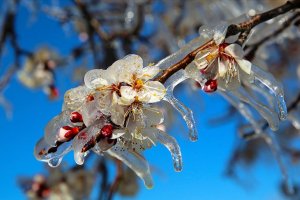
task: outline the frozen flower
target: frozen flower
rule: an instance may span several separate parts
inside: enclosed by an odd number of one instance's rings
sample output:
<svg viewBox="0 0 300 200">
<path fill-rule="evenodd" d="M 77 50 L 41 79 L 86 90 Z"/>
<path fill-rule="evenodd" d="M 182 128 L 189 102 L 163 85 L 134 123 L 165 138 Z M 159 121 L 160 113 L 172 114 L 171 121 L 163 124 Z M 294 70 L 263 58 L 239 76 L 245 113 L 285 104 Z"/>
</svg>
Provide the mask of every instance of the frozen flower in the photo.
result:
<svg viewBox="0 0 300 200">
<path fill-rule="evenodd" d="M 58 95 L 58 91 L 56 87 L 54 85 L 54 70 L 56 67 L 59 58 L 58 57 L 55 52 L 51 50 L 46 48 L 41 48 L 43 49 L 40 49 L 33 55 L 27 59 L 24 66 L 18 73 L 18 77 L 20 82 L 29 88 L 44 88 L 44 91 L 48 94 L 50 98 L 56 98 Z"/>
<path fill-rule="evenodd" d="M 196 55 L 195 59 L 192 64 L 187 68 L 195 67 L 199 70 L 202 75 L 206 78 L 206 82 L 201 86 L 205 92 L 214 92 L 219 84 L 223 88 L 229 89 L 231 90 L 238 87 L 240 84 L 242 77 L 249 76 L 251 73 L 251 68 L 252 64 L 247 60 L 243 59 L 244 55 L 243 49 L 240 45 L 236 44 L 230 44 L 224 42 L 224 36 L 218 32 L 216 32 L 213 39 L 213 43 L 202 50 Z"/>
<path fill-rule="evenodd" d="M 241 77 L 243 75 L 250 75 L 251 71 L 251 63 L 243 58 L 244 55 L 242 47 L 240 45 L 236 44 L 220 43 L 222 44 L 216 44 L 211 46 L 204 50 L 199 52 L 196 57 L 194 62 L 197 67 L 204 76 L 209 78 L 204 87 L 205 92 L 209 92 L 213 91 L 217 88 L 215 86 L 217 83 L 212 80 L 217 80 L 218 84 L 220 84 L 225 88 L 235 88 L 239 86 Z M 206 88 L 205 86 L 210 86 Z"/>
<path fill-rule="evenodd" d="M 112 94 L 115 94 L 114 99 L 118 104 L 123 105 L 129 105 L 135 101 L 138 101 L 148 103 L 154 103 L 159 101 L 163 98 L 165 94 L 165 90 L 164 85 L 157 81 L 151 81 L 152 78 L 156 76 L 159 72 L 159 68 L 154 66 L 143 67 L 143 62 L 142 58 L 136 55 L 128 55 L 122 59 L 117 61 L 110 66 L 107 70 L 98 69 L 92 70 L 86 73 L 84 80 L 87 87 L 94 90 L 101 91 L 112 91 Z"/>
</svg>

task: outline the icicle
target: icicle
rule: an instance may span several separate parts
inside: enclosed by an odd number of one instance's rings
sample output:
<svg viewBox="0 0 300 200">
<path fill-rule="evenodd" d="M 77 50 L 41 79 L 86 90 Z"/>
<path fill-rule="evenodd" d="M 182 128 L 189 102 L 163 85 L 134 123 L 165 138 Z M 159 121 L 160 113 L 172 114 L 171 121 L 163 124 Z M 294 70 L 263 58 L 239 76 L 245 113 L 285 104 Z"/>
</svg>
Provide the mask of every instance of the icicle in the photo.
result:
<svg viewBox="0 0 300 200">
<path fill-rule="evenodd" d="M 267 101 L 270 106 L 271 107 L 275 109 L 276 109 L 277 104 L 275 105 L 274 99 L 272 94 L 270 92 L 266 92 L 264 89 L 265 86 L 264 85 L 262 86 L 258 86 L 260 85 L 253 84 L 247 81 L 243 81 L 243 84 L 248 88 L 251 90 L 252 90 L 258 93 L 259 94 L 261 94 Z M 255 96 L 255 94 L 253 94 L 253 99 Z"/>
<path fill-rule="evenodd" d="M 254 65 L 252 65 L 252 72 L 254 76 L 254 84 L 257 84 L 256 80 L 257 81 L 258 81 L 264 85 L 274 94 L 274 98 L 277 104 L 278 108 L 278 112 L 279 119 L 283 120 L 287 118 L 287 111 L 286 104 L 284 98 L 284 94 L 281 83 L 280 83 L 274 78 L 272 74 L 266 72 L 260 68 Z"/>
<path fill-rule="evenodd" d="M 52 167 L 57 167 L 61 162 L 64 155 L 71 151 L 72 147 L 72 143 L 70 142 L 66 142 L 56 147 L 49 145 L 42 137 L 37 143 L 34 150 L 34 154 L 36 158 L 36 159 L 41 161 L 46 162 Z"/>
<path fill-rule="evenodd" d="M 255 101 L 253 99 L 247 92 L 244 88 L 240 87 L 240 90 L 234 91 L 232 91 L 233 96 L 234 95 L 242 101 L 249 104 L 250 105 L 259 112 L 262 117 L 266 120 L 267 120 L 269 125 L 272 130 L 278 130 L 279 126 L 279 120 L 276 113 L 275 113 L 267 107 L 266 106 Z"/>
<path fill-rule="evenodd" d="M 242 102 L 234 96 L 227 92 L 224 92 L 219 90 L 219 93 L 228 101 L 239 111 L 241 115 L 247 119 L 250 123 L 256 134 L 260 134 L 262 131 L 259 124 L 255 119 L 252 113 L 248 107 L 247 106 L 247 105 Z"/>
<path fill-rule="evenodd" d="M 122 161 L 123 162 L 136 173 L 139 177 L 143 179 L 145 186 L 149 189 L 153 187 L 153 183 L 148 162 L 139 154 L 135 152 L 131 151 L 126 151 L 118 142 L 115 146 L 107 151 L 108 154 Z"/>
<path fill-rule="evenodd" d="M 175 171 L 179 172 L 182 171 L 182 157 L 180 148 L 175 138 L 174 138 L 163 131 L 159 129 L 156 129 L 153 131 L 152 132 L 155 138 L 155 140 L 159 141 L 162 144 L 171 152 L 173 163 Z"/>
<path fill-rule="evenodd" d="M 173 92 L 174 88 L 180 83 L 187 79 L 188 77 L 185 72 L 186 71 L 180 70 L 182 71 L 179 71 L 171 77 L 169 79 L 166 84 L 166 94 L 163 100 L 167 101 L 168 102 L 181 114 L 187 125 L 189 129 L 189 137 L 191 141 L 196 141 L 198 138 L 198 136 L 194 119 L 192 110 L 188 108 L 177 99 L 174 97 Z"/>
<path fill-rule="evenodd" d="M 293 184 L 290 176 L 288 173 L 287 167 L 284 162 L 281 155 L 282 154 L 279 146 L 276 140 L 273 135 L 273 133 L 267 132 L 264 134 L 262 134 L 262 136 L 265 141 L 269 146 L 280 168 L 285 185 L 289 194 L 295 194 L 295 192 Z"/>
</svg>

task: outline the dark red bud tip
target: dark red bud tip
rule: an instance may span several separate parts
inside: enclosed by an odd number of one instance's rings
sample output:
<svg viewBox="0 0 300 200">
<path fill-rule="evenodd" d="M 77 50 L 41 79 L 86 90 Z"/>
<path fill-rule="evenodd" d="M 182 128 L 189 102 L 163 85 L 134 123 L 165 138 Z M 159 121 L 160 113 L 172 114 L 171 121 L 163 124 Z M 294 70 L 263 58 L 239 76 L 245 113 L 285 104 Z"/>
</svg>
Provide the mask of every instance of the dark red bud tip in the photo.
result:
<svg viewBox="0 0 300 200">
<path fill-rule="evenodd" d="M 92 95 L 88 95 L 87 98 L 87 102 L 93 101 L 94 100 L 94 96 Z"/>
<path fill-rule="evenodd" d="M 194 83 L 195 87 L 200 88 L 201 88 L 201 84 L 199 82 L 195 81 Z"/>
<path fill-rule="evenodd" d="M 67 130 L 64 136 L 64 137 L 68 139 L 72 139 L 74 137 L 78 134 L 80 130 L 79 127 L 75 127 L 65 126 L 61 128 L 63 128 L 63 129 Z"/>
<path fill-rule="evenodd" d="M 223 52 L 228 45 L 229 47 L 229 44 L 227 43 L 223 43 L 219 45 L 219 51 Z"/>
<path fill-rule="evenodd" d="M 217 80 L 208 80 L 205 84 L 203 90 L 208 93 L 215 92 L 217 89 L 218 83 L 217 85 Z"/>
<path fill-rule="evenodd" d="M 59 96 L 59 92 L 57 88 L 53 85 L 50 85 L 49 88 L 49 98 L 51 99 L 55 99 Z"/>
<path fill-rule="evenodd" d="M 78 112 L 72 112 L 70 117 L 70 121 L 73 123 L 83 122 L 83 120 L 82 115 Z"/>
<path fill-rule="evenodd" d="M 108 125 L 104 125 L 101 130 L 100 133 L 103 137 L 108 137 L 109 139 L 112 135 L 113 130 L 113 126 L 110 124 L 106 124 Z"/>
<path fill-rule="evenodd" d="M 199 70 L 201 74 L 206 74 L 206 68 L 202 69 Z"/>
</svg>

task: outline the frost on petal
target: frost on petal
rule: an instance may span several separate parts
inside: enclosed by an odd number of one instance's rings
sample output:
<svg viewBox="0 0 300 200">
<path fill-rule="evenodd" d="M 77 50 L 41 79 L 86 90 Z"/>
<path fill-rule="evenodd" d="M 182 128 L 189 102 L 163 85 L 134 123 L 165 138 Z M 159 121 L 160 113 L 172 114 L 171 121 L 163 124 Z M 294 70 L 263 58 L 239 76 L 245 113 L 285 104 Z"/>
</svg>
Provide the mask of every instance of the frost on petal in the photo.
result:
<svg viewBox="0 0 300 200">
<path fill-rule="evenodd" d="M 120 89 L 121 97 L 119 99 L 118 104 L 123 105 L 130 105 L 133 101 L 134 103 L 135 98 L 137 95 L 137 93 L 132 87 L 128 86 L 122 86 Z"/>
<path fill-rule="evenodd" d="M 70 114 L 71 112 L 67 110 L 68 111 L 64 111 L 59 115 L 55 117 L 49 122 L 45 128 L 45 133 L 44 138 L 45 136 L 45 141 L 50 145 L 55 145 L 56 141 L 60 139 L 61 138 L 60 134 L 61 132 L 61 128 L 65 126 L 72 126 L 73 124 L 70 120 Z"/>
<path fill-rule="evenodd" d="M 159 102 L 165 96 L 166 92 L 166 90 L 163 84 L 157 81 L 149 81 L 144 84 L 144 87 L 147 93 L 150 97 L 150 99 L 146 102 L 150 103 L 152 103 Z M 143 101 L 144 100 L 139 98 L 139 100 Z"/>
<path fill-rule="evenodd" d="M 160 69 L 156 66 L 149 66 L 142 68 L 137 76 L 138 78 L 146 81 L 151 79 L 155 77 L 160 71 Z"/>
<path fill-rule="evenodd" d="M 56 167 L 61 163 L 63 156 L 69 152 L 71 150 L 72 146 L 71 142 L 67 142 L 63 143 L 58 146 L 53 146 L 49 145 L 42 137 L 37 143 L 34 150 L 34 154 L 37 160 L 43 161 L 48 163 L 50 167 Z"/>
<path fill-rule="evenodd" d="M 86 97 L 89 93 L 91 91 L 84 86 L 78 86 L 78 87 L 71 89 L 66 92 L 64 96 L 64 102 L 62 111 L 63 110 L 77 110 L 81 107 L 83 103 L 86 99 Z"/>
<path fill-rule="evenodd" d="M 97 137 L 100 133 L 101 129 L 105 123 L 104 120 L 99 120 L 95 122 L 94 125 L 87 127 L 89 128 L 84 129 L 78 133 L 78 135 L 73 139 L 73 143 L 74 157 L 75 162 L 79 165 L 82 165 L 84 162 L 84 158 L 86 155 L 88 150 L 92 149 L 96 144 L 97 142 Z"/>
<path fill-rule="evenodd" d="M 87 72 L 84 77 L 84 82 L 87 88 L 88 87 L 90 89 L 96 89 L 96 88 L 110 84 L 109 79 L 108 81 L 109 74 L 107 74 L 106 70 L 100 69 L 94 69 Z"/>
<path fill-rule="evenodd" d="M 153 187 L 153 183 L 151 175 L 150 168 L 148 163 L 144 158 L 143 156 L 135 152 L 129 151 L 128 151 L 118 142 L 115 146 L 108 150 L 108 154 L 120 160 L 124 163 L 136 173 L 144 182 L 147 188 L 151 188 Z"/>
<path fill-rule="evenodd" d="M 162 144 L 170 151 L 172 158 L 175 171 L 182 171 L 182 157 L 180 148 L 175 138 L 172 137 L 163 131 L 156 128 L 147 128 L 143 130 L 144 134 L 149 136 L 150 138 L 154 137 L 152 140 L 160 142 Z"/>
</svg>

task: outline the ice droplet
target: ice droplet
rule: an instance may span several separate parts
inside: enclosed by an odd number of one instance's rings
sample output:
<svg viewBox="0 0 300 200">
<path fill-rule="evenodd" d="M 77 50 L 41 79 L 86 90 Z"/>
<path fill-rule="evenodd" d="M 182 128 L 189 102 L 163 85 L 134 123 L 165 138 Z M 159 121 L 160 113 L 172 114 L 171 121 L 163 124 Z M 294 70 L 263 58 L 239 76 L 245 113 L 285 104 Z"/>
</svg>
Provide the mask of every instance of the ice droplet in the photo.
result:
<svg viewBox="0 0 300 200">
<path fill-rule="evenodd" d="M 56 157 L 52 159 L 51 158 L 48 162 L 48 165 L 51 167 L 58 167 L 60 164 L 62 160 L 62 157 Z"/>
</svg>

